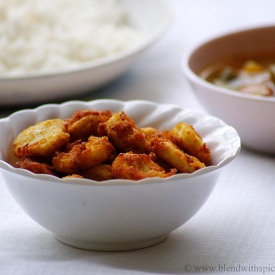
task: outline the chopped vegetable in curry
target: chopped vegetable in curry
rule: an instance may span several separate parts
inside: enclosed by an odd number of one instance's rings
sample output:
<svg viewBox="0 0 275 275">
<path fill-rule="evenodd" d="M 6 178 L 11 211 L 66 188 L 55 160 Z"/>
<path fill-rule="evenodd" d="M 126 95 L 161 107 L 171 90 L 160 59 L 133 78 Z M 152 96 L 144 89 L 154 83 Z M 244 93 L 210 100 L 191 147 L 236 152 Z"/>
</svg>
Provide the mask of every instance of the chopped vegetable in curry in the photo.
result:
<svg viewBox="0 0 275 275">
<path fill-rule="evenodd" d="M 248 60 L 239 68 L 235 68 L 234 66 L 228 65 L 213 72 L 213 66 L 210 74 L 208 69 L 208 74 L 205 69 L 201 74 L 201 76 L 210 82 L 215 84 L 229 89 L 238 91 L 242 93 L 264 96 L 275 96 L 275 64 L 267 65 L 263 65 L 253 60 Z"/>
</svg>

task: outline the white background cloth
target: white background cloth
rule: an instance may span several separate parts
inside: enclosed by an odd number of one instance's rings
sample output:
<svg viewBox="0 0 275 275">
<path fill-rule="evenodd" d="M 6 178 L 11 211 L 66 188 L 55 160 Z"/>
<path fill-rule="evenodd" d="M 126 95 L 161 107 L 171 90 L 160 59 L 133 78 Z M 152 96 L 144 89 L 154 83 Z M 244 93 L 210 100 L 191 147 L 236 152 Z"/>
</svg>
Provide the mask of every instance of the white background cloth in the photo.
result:
<svg viewBox="0 0 275 275">
<path fill-rule="evenodd" d="M 25 275 L 120 274 L 197 274 L 210 273 L 229 274 L 275 274 L 275 157 L 257 153 L 242 148 L 240 155 L 225 168 L 213 193 L 202 209 L 187 223 L 170 234 L 166 240 L 155 246 L 144 249 L 126 252 L 99 252 L 87 251 L 66 246 L 55 239 L 52 234 L 30 219 L 17 205 L 9 193 L 0 174 L 0 275 Z M 113 98 L 122 100 L 143 99 L 164 103 L 171 103 L 204 112 L 180 70 L 180 62 L 183 52 L 189 44 L 222 31 L 259 24 L 275 23 L 275 0 L 174 0 L 172 3 L 175 15 L 172 27 L 160 41 L 149 49 L 123 77 L 95 93 L 77 98 L 78 99 Z M 6 115 L 8 111 L 3 109 L 1 116 Z"/>
</svg>

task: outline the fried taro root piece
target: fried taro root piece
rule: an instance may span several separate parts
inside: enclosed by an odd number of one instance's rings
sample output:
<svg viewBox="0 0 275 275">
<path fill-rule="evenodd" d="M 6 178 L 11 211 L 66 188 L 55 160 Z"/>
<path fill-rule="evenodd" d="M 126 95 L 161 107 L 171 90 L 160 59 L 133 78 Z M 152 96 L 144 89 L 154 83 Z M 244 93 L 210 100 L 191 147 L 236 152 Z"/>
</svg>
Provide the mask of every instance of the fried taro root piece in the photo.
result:
<svg viewBox="0 0 275 275">
<path fill-rule="evenodd" d="M 152 127 L 142 127 L 144 128 L 140 128 L 140 129 L 145 136 L 145 137 L 147 141 L 147 152 L 145 153 L 150 153 L 152 151 L 150 147 L 151 145 L 151 138 L 154 136 L 161 135 L 161 132 L 160 132 L 156 129 Z"/>
<path fill-rule="evenodd" d="M 69 175 L 62 177 L 62 179 L 78 178 L 83 178 L 83 176 L 76 174 L 73 174 Z"/>
<path fill-rule="evenodd" d="M 95 136 L 99 136 L 98 127 L 99 123 L 102 123 L 107 121 L 112 115 L 112 113 L 108 110 L 104 111 L 86 110 L 78 110 L 73 114 L 72 118 L 67 119 L 67 124 L 68 132 L 71 136 L 71 140 L 74 141 L 80 139 L 83 141 L 87 141 L 88 139 L 91 135 Z"/>
<path fill-rule="evenodd" d="M 131 120 L 122 110 L 120 113 L 116 113 L 112 115 L 112 116 L 107 122 L 99 124 L 99 133 L 103 134 L 107 133 L 107 136 L 114 142 L 118 149 L 122 152 L 129 152 L 131 151 L 135 153 L 144 153 L 148 151 L 148 142 L 145 135 L 141 130 L 141 129 L 137 127 L 133 120 Z"/>
<path fill-rule="evenodd" d="M 81 176 L 82 176 L 85 178 L 97 181 L 101 181 L 113 179 L 112 170 L 112 166 L 110 165 L 104 164 L 100 164 L 83 171 L 80 172 Z"/>
<path fill-rule="evenodd" d="M 152 127 L 142 127 L 144 128 L 140 128 L 140 129 L 145 135 L 148 140 L 150 140 L 152 137 L 160 134 L 160 132 L 156 129 Z"/>
<path fill-rule="evenodd" d="M 187 153 L 193 156 L 194 156 L 202 162 L 207 166 L 211 164 L 211 158 L 212 160 L 211 154 L 209 149 L 200 136 L 191 125 L 189 125 L 183 122 L 179 122 L 181 123 L 176 124 L 170 132 L 171 137 L 173 142 L 180 148 Z"/>
<path fill-rule="evenodd" d="M 20 133 L 15 140 L 13 144 L 13 153 L 15 156 L 20 158 L 26 156 L 50 156 L 54 154 L 54 152 L 59 150 L 64 144 L 68 142 L 70 136 L 67 132 L 65 124 L 63 120 L 59 119 L 50 119 L 36 124 L 27 128 Z"/>
<path fill-rule="evenodd" d="M 114 150 L 114 148 L 110 142 L 109 142 L 107 137 L 97 137 L 91 136 L 87 142 L 83 142 L 72 147 L 71 151 L 58 153 L 52 160 L 53 165 L 54 169 L 61 173 L 70 174 L 77 174 L 79 171 L 91 168 L 92 167 L 101 164 L 109 158 Z"/>
<path fill-rule="evenodd" d="M 71 151 L 74 146 L 81 144 L 82 141 L 80 139 L 73 142 L 70 142 L 70 141 L 66 143 L 66 144 L 61 147 L 60 151 L 64 152 L 68 152 Z"/>
<path fill-rule="evenodd" d="M 44 174 L 55 175 L 53 167 L 51 165 L 41 162 L 40 159 L 39 159 L 32 157 L 24 157 L 22 158 L 16 162 L 15 167 L 25 169 L 32 172 L 36 174 Z"/>
<path fill-rule="evenodd" d="M 152 160 L 153 161 L 165 170 L 166 173 L 168 173 L 175 167 L 172 167 L 166 162 L 158 157 L 157 156 L 155 153 L 152 152 L 151 151 L 149 155 Z"/>
<path fill-rule="evenodd" d="M 153 151 L 158 157 L 166 162 L 171 166 L 176 168 L 179 171 L 183 173 L 191 173 L 204 167 L 205 167 L 205 164 L 201 162 L 195 157 L 189 155 L 185 153 L 181 150 L 171 141 L 167 139 L 160 137 L 153 137 L 151 142 Z"/>
<path fill-rule="evenodd" d="M 171 169 L 170 173 L 166 173 L 164 169 L 157 164 L 153 162 L 149 155 L 143 154 L 137 154 L 130 152 L 126 153 L 120 153 L 114 161 L 112 165 L 112 172 L 114 177 L 116 178 L 134 180 L 140 180 L 146 178 L 156 177 L 165 178 L 173 175 L 176 173 L 176 169 Z"/>
</svg>

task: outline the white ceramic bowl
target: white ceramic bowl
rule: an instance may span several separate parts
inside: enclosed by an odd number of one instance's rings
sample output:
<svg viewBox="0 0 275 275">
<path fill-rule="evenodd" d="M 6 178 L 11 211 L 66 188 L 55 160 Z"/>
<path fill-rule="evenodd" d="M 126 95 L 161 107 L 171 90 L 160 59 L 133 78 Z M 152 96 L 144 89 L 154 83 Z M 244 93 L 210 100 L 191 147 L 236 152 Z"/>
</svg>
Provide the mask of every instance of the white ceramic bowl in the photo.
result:
<svg viewBox="0 0 275 275">
<path fill-rule="evenodd" d="M 274 51 L 275 37 L 275 26 L 261 26 L 263 27 L 239 30 L 235 32 L 225 33 L 219 36 L 194 44 L 185 52 L 182 63 L 182 67 L 184 74 L 189 81 L 198 99 L 205 108 L 207 112 L 222 119 L 228 124 L 233 126 L 238 132 L 241 138 L 243 145 L 249 148 L 266 153 L 275 154 L 275 129 L 274 125 L 275 109 L 275 96 L 269 97 L 264 97 L 256 96 L 235 92 L 208 82 L 197 75 L 200 71 L 214 62 L 225 57 L 237 55 L 254 56 L 254 54 Z"/>
<path fill-rule="evenodd" d="M 17 112 L 6 118 L 0 120 L 0 169 L 9 190 L 16 201 L 29 216 L 40 225 L 52 232 L 57 239 L 69 245 L 86 249 L 111 251 L 135 249 L 153 245 L 165 239 L 168 234 L 188 221 L 203 205 L 210 195 L 218 179 L 223 167 L 236 157 L 240 149 L 240 139 L 235 129 L 227 125 L 218 118 L 202 115 L 191 110 L 185 110 L 172 105 L 160 105 L 146 101 L 131 101 L 125 102 L 113 100 L 96 100 L 89 102 L 72 101 L 59 105 L 45 105 L 33 110 L 25 110 Z M 11 151 L 12 142 L 19 132 L 28 126 L 45 119 L 54 118 L 69 118 L 75 110 L 88 108 L 98 110 L 104 110 L 108 109 L 113 112 L 124 110 L 140 127 L 147 126 L 155 127 L 161 130 L 173 127 L 177 122 L 182 121 L 193 125 L 208 145 L 211 151 L 213 159 L 213 165 L 190 174 L 178 174 L 165 179 L 153 178 L 138 181 L 122 180 L 112 180 L 100 182 L 84 179 L 70 179 L 64 180 L 48 175 L 37 175 L 25 170 L 15 168 L 10 164 L 14 162 Z"/>
<path fill-rule="evenodd" d="M 23 75 L 18 77 L 8 76 L 0 76 L 0 106 L 29 104 L 36 103 L 44 103 L 55 100 L 67 98 L 71 96 L 76 96 L 89 91 L 92 91 L 101 86 L 106 84 L 120 76 L 129 68 L 144 51 L 161 37 L 172 23 L 172 9 L 168 0 L 122 0 L 130 17 L 131 21 L 144 33 L 145 37 L 143 41 L 134 47 L 126 51 L 78 66 L 80 67 L 69 69 L 55 70 L 45 73 L 35 73 Z"/>
</svg>

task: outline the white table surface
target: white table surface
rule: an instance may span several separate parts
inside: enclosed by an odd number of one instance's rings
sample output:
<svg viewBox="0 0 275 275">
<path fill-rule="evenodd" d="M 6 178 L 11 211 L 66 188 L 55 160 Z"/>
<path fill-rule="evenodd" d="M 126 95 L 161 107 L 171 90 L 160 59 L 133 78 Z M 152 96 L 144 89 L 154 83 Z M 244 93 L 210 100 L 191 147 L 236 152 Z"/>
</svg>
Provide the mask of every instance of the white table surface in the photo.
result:
<svg viewBox="0 0 275 275">
<path fill-rule="evenodd" d="M 225 167 L 214 192 L 201 210 L 187 223 L 173 232 L 164 242 L 149 248 L 126 252 L 99 252 L 87 251 L 66 246 L 55 239 L 52 234 L 31 220 L 17 205 L 9 193 L 0 174 L 0 275 L 26 275 L 117 274 L 181 274 L 190 273 L 201 274 L 206 273 L 235 274 L 275 274 L 275 157 L 252 152 L 243 148 L 237 159 Z M 188 45 L 204 37 L 211 36 L 221 31 L 258 24 L 275 23 L 275 0 L 173 0 L 175 18 L 172 26 L 163 39 L 149 49 L 123 77 L 95 93 L 77 98 L 81 99 L 112 98 L 123 100 L 144 99 L 164 103 L 171 103 L 205 112 L 194 96 L 180 70 L 180 62 L 182 54 Z M 13 109 L 1 109 L 0 116 L 4 116 L 13 111 Z"/>
</svg>

